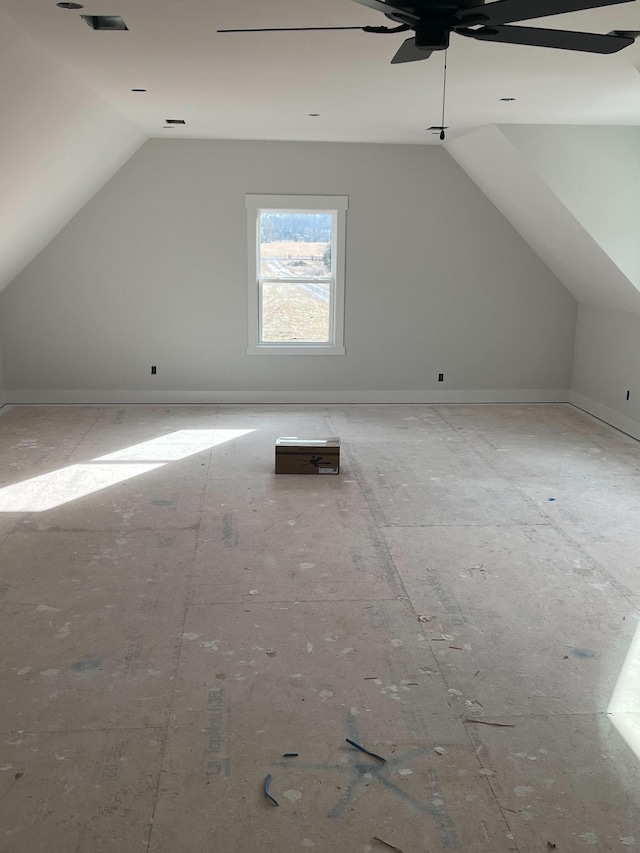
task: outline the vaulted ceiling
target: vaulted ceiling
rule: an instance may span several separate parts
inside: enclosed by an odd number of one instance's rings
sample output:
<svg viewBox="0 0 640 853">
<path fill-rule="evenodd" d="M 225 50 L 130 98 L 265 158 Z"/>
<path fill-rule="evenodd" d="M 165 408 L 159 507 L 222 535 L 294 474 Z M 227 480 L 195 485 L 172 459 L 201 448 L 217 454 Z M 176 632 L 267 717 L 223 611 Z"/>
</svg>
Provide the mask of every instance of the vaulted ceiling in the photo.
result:
<svg viewBox="0 0 640 853">
<path fill-rule="evenodd" d="M 389 62 L 407 34 L 376 35 L 359 31 L 219 34 L 216 29 L 242 27 L 365 26 L 391 24 L 381 13 L 346 0 L 85 0 L 83 10 L 60 10 L 54 0 L 0 0 L 0 8 L 54 57 L 147 136 L 217 138 L 302 139 L 407 143 L 436 142 L 425 128 L 440 124 L 444 52 L 435 52 L 428 61 L 391 66 Z M 606 56 L 551 49 L 480 42 L 453 34 L 448 55 L 447 123 L 453 136 L 491 123 L 640 124 L 640 42 L 615 54 Z M 640 1 L 540 19 L 532 25 L 606 33 L 612 30 L 640 30 Z M 130 29 L 126 32 L 95 32 L 86 25 L 80 14 L 121 15 Z M 166 118 L 183 118 L 187 125 L 174 130 L 163 130 Z M 134 94 L 131 88 L 146 88 L 148 93 Z"/>
<path fill-rule="evenodd" d="M 380 13 L 347 0 L 84 0 L 83 10 L 62 10 L 54 0 L 0 0 L 0 105 L 6 125 L 0 140 L 3 191 L 0 196 L 0 288 L 7 284 L 147 138 L 229 138 L 441 144 L 428 127 L 442 123 L 443 52 L 435 52 L 429 60 L 392 66 L 389 62 L 406 35 L 338 32 L 217 34 L 216 29 L 240 27 L 366 26 L 390 23 Z M 449 143 L 488 125 L 558 124 L 640 125 L 640 42 L 610 56 L 481 42 L 453 35 L 448 55 L 446 119 Z M 606 33 L 612 30 L 640 30 L 640 0 L 536 21 L 533 25 Z M 91 30 L 79 15 L 122 15 L 128 32 Z M 165 126 L 167 119 L 183 119 L 186 124 Z"/>
</svg>

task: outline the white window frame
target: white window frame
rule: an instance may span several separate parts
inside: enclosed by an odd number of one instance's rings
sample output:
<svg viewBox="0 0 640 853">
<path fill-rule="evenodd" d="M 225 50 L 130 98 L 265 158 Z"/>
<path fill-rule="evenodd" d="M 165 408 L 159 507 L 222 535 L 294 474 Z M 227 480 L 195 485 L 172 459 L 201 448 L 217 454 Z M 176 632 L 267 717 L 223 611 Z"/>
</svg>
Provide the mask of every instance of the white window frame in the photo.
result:
<svg viewBox="0 0 640 853">
<path fill-rule="evenodd" d="M 344 355 L 344 308 L 346 229 L 346 214 L 348 207 L 348 196 L 268 195 L 248 194 L 246 198 L 248 249 L 248 355 Z M 261 212 L 268 211 L 285 212 L 331 213 L 333 217 L 332 265 L 334 276 L 330 281 L 331 295 L 330 342 L 262 342 L 261 337 L 261 313 L 263 280 L 259 274 L 260 234 L 259 229 Z M 303 282 L 307 279 L 294 279 Z M 283 279 L 285 283 L 293 280 Z"/>
</svg>

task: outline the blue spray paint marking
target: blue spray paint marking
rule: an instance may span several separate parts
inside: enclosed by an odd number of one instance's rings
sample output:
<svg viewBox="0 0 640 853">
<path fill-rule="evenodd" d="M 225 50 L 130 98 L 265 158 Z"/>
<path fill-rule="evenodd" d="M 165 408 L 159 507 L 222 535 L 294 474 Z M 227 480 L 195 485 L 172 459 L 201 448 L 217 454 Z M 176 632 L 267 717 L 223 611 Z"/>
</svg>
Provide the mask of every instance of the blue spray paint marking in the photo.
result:
<svg viewBox="0 0 640 853">
<path fill-rule="evenodd" d="M 394 794 L 412 810 L 433 820 L 440 828 L 442 845 L 447 849 L 459 850 L 460 846 L 452 819 L 444 806 L 436 806 L 413 797 L 389 779 L 391 772 L 399 766 L 406 766 L 410 761 L 433 753 L 433 747 L 429 745 L 412 749 L 406 752 L 393 754 L 383 766 L 374 759 L 363 759 L 361 753 L 351 750 L 348 763 L 332 765 L 326 764 L 296 763 L 296 769 L 316 773 L 320 771 L 338 771 L 349 776 L 345 788 L 328 814 L 330 818 L 339 819 L 344 816 L 358 791 L 368 784 L 379 783 Z M 347 726 L 349 739 L 361 743 L 359 731 L 354 719 L 350 716 Z M 431 784 L 439 787 L 435 771 L 430 771 Z M 291 768 L 291 762 L 277 761 L 274 766 Z"/>
<path fill-rule="evenodd" d="M 151 505 L 161 507 L 165 507 L 173 511 L 177 510 L 177 504 L 178 502 L 177 497 L 173 497 L 170 499 L 162 499 L 152 500 L 150 503 Z"/>
<path fill-rule="evenodd" d="M 599 656 L 597 652 L 587 649 L 575 648 L 571 650 L 572 654 L 578 657 L 586 659 L 597 659 Z"/>
<path fill-rule="evenodd" d="M 2 600 L 8 591 L 10 586 L 6 585 L 0 585 L 0 600 Z"/>
</svg>

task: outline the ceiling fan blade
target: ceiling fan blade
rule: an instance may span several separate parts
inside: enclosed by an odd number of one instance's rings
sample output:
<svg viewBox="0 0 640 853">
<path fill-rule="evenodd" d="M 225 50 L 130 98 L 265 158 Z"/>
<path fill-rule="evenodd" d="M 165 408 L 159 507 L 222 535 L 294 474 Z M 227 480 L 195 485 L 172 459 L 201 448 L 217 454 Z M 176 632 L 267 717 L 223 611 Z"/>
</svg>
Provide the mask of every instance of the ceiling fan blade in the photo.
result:
<svg viewBox="0 0 640 853">
<path fill-rule="evenodd" d="M 416 11 L 416 3 L 407 2 L 406 4 L 401 0 L 396 0 L 392 3 L 383 2 L 383 0 L 352 0 L 360 5 L 379 11 L 386 15 L 393 14 L 401 15 L 409 21 L 417 22 L 420 18 L 419 14 Z"/>
<path fill-rule="evenodd" d="M 220 29 L 216 31 L 219 33 L 237 33 L 260 32 L 264 32 L 317 31 L 353 30 L 363 30 L 363 27 L 348 26 L 343 26 L 341 27 L 299 27 L 277 28 L 240 29 Z"/>
<path fill-rule="evenodd" d="M 496 0 L 487 4 L 462 10 L 459 17 L 462 22 L 475 18 L 480 18 L 483 26 L 496 26 L 508 23 L 538 18 L 625 3 L 634 0 Z"/>
<path fill-rule="evenodd" d="M 415 38 L 411 37 L 404 41 L 400 48 L 392 59 L 391 64 L 397 64 L 428 59 L 434 51 L 417 48 L 415 44 Z"/>
<path fill-rule="evenodd" d="M 634 38 L 618 36 L 539 28 L 512 26 L 499 26 L 474 30 L 458 31 L 459 34 L 483 41 L 499 42 L 513 44 L 526 45 L 604 54 L 614 53 L 634 43 Z"/>
</svg>

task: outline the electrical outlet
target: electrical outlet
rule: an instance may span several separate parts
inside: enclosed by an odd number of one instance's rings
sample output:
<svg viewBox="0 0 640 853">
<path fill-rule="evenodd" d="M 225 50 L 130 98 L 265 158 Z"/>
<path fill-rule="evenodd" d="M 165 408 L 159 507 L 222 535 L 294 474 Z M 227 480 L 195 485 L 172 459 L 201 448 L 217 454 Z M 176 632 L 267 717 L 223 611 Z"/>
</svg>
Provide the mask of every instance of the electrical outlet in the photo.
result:
<svg viewBox="0 0 640 853">
<path fill-rule="evenodd" d="M 438 376 L 438 382 L 443 382 L 444 380 L 444 375 L 443 373 L 439 373 Z"/>
<path fill-rule="evenodd" d="M 154 365 L 152 365 L 151 368 L 151 373 L 152 375 L 156 375 L 157 373 L 157 367 Z"/>
</svg>

